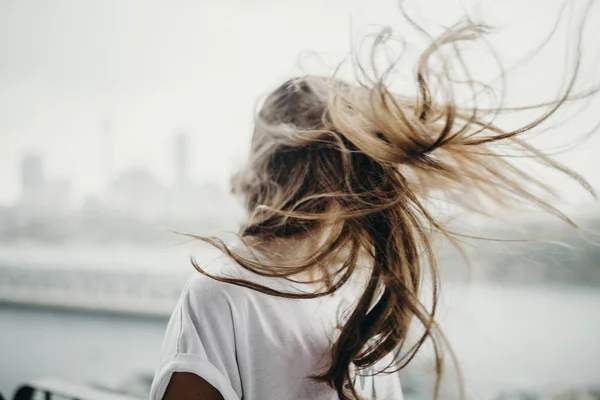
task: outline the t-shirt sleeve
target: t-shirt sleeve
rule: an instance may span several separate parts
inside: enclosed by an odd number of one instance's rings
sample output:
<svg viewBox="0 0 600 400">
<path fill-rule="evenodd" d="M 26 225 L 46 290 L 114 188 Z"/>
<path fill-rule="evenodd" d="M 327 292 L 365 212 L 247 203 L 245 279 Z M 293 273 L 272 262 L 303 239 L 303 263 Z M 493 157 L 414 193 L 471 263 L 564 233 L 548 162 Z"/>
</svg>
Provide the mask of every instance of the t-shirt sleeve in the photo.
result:
<svg viewBox="0 0 600 400">
<path fill-rule="evenodd" d="M 240 377 L 236 357 L 236 348 L 232 302 L 225 289 L 228 285 L 197 274 L 187 282 L 180 299 L 169 321 L 164 339 L 162 360 L 156 370 L 150 393 L 150 400 L 162 400 L 169 382 L 173 373 L 178 372 L 192 373 L 202 378 L 218 390 L 225 400 L 238 400 L 242 397 Z"/>
</svg>

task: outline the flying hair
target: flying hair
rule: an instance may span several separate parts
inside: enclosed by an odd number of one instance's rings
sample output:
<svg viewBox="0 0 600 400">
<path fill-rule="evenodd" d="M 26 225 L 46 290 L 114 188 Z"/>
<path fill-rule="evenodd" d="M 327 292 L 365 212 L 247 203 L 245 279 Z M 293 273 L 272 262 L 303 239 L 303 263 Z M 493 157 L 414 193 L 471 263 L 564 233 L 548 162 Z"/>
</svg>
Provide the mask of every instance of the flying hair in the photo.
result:
<svg viewBox="0 0 600 400">
<path fill-rule="evenodd" d="M 382 374 L 404 369 L 427 340 L 434 345 L 436 377 L 434 396 L 438 398 L 445 354 L 453 355 L 435 319 L 439 291 L 438 264 L 432 241 L 434 236 L 442 236 L 459 247 L 461 235 L 447 227 L 428 207 L 432 195 L 465 210 L 484 213 L 488 207 L 537 209 L 554 216 L 575 227 L 576 223 L 549 201 L 556 195 L 555 189 L 516 162 L 524 157 L 544 168 L 558 172 L 575 181 L 595 197 L 595 192 L 582 176 L 535 147 L 525 135 L 535 133 L 566 103 L 596 95 L 598 86 L 576 94 L 575 88 L 579 74 L 583 33 L 587 18 L 583 15 L 573 53 L 574 66 L 562 93 L 553 101 L 522 107 L 477 107 L 478 92 L 493 90 L 491 85 L 474 80 L 461 49 L 461 44 L 486 40 L 489 27 L 464 19 L 432 39 L 422 52 L 413 73 L 416 96 L 400 96 L 387 85 L 401 60 L 379 69 L 374 61 L 394 37 L 386 29 L 373 41 L 369 66 L 362 63 L 356 53 L 352 58 L 356 79 L 350 81 L 334 76 L 303 76 L 288 80 L 268 95 L 256 116 L 251 151 L 247 164 L 232 180 L 234 192 L 243 199 L 249 214 L 238 236 L 252 248 L 251 243 L 301 239 L 320 233 L 324 241 L 307 257 L 289 259 L 285 266 L 235 250 L 216 237 L 196 237 L 217 247 L 252 274 L 293 281 L 316 268 L 321 272 L 311 282 L 323 289 L 306 292 L 286 292 L 248 280 L 208 273 L 192 259 L 195 268 L 201 273 L 220 281 L 242 286 L 274 296 L 303 299 L 325 296 L 341 288 L 364 265 L 368 266 L 368 278 L 355 306 L 343 321 L 331 349 L 331 363 L 325 371 L 312 378 L 330 385 L 342 400 L 361 399 L 353 383 L 353 373 L 371 367 L 391 353 L 395 361 Z M 493 122 L 502 112 L 539 111 L 539 115 L 516 129 L 505 130 Z M 472 95 L 468 107 L 458 104 L 456 90 L 458 84 L 469 87 Z M 431 285 L 432 303 L 427 308 L 420 299 L 424 281 Z M 422 335 L 411 345 L 408 340 L 409 327 L 416 322 L 422 327 Z M 584 14 L 588 15 L 594 2 L 588 1 Z M 406 19 L 418 27 L 406 13 Z"/>
</svg>

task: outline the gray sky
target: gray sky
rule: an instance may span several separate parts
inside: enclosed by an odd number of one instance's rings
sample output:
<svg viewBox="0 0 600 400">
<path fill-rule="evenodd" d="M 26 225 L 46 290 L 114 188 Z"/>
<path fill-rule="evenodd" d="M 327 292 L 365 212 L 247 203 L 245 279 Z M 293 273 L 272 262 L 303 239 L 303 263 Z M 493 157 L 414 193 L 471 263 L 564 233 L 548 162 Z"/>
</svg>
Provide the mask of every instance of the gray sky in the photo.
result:
<svg viewBox="0 0 600 400">
<path fill-rule="evenodd" d="M 243 160 L 250 136 L 252 111 L 257 97 L 301 68 L 308 72 L 324 72 L 348 52 L 352 25 L 356 31 L 369 24 L 397 24 L 401 19 L 394 0 L 231 0 L 175 1 L 0 0 L 0 192 L 0 205 L 14 201 L 19 194 L 18 174 L 19 160 L 24 152 L 39 152 L 44 156 L 49 178 L 69 178 L 73 183 L 76 198 L 103 190 L 107 182 L 104 132 L 108 129 L 114 138 L 114 171 L 139 166 L 148 167 L 165 184 L 171 181 L 170 134 L 182 127 L 192 134 L 193 176 L 198 180 L 215 180 L 225 185 L 229 175 Z M 529 50 L 550 27 L 558 9 L 558 0 L 503 1 L 491 0 L 476 1 L 418 0 L 419 14 L 430 21 L 451 24 L 466 9 L 501 28 L 493 41 L 508 61 Z M 557 40 L 555 53 L 525 69 L 515 80 L 514 98 L 537 99 L 542 95 L 552 98 L 559 84 L 563 63 L 562 42 Z M 571 166 L 582 171 L 599 187 L 600 179 L 593 173 L 600 144 L 597 136 L 564 158 Z M 323 55 L 326 65 L 319 65 L 315 56 L 298 66 L 298 53 L 311 50 Z M 563 133 L 551 139 L 560 142 L 568 133 Z M 597 43 L 587 46 L 588 51 L 597 51 Z M 482 62 L 478 69 L 485 74 L 486 64 Z M 400 32 L 407 31 L 403 22 L 398 28 Z M 596 11 L 593 19 L 600 21 Z"/>
</svg>

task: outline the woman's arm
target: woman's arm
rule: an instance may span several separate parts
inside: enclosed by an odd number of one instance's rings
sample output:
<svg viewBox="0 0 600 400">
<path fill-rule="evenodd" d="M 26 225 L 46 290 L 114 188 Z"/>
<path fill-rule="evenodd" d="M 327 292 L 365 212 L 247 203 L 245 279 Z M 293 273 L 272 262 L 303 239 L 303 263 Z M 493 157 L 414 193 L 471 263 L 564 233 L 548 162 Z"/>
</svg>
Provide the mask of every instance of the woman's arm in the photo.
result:
<svg viewBox="0 0 600 400">
<path fill-rule="evenodd" d="M 165 393 L 163 400 L 224 400 L 219 391 L 203 379 L 196 375 L 191 373 L 176 372 L 172 376 Z"/>
</svg>

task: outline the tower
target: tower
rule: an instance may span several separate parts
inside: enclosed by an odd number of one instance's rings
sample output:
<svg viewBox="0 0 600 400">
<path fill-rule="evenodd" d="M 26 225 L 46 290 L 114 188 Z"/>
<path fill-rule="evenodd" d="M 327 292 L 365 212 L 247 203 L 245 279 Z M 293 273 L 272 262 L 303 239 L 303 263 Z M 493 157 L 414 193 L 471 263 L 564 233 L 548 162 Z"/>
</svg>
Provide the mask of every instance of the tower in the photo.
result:
<svg viewBox="0 0 600 400">
<path fill-rule="evenodd" d="M 21 175 L 22 197 L 27 198 L 39 196 L 44 186 L 43 166 L 41 156 L 37 154 L 28 154 L 23 156 L 21 164 Z"/>
<path fill-rule="evenodd" d="M 101 162 L 104 175 L 103 177 L 105 181 L 105 191 L 109 191 L 113 180 L 114 148 L 115 138 L 113 120 L 108 116 L 101 120 L 99 132 L 102 151 L 101 154 L 102 158 Z"/>
<path fill-rule="evenodd" d="M 189 175 L 190 167 L 189 148 L 190 144 L 189 135 L 184 131 L 180 131 L 175 134 L 174 141 L 174 158 L 175 180 L 177 190 L 184 191 L 188 189 L 190 184 L 190 179 Z"/>
</svg>

